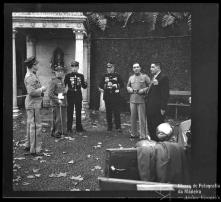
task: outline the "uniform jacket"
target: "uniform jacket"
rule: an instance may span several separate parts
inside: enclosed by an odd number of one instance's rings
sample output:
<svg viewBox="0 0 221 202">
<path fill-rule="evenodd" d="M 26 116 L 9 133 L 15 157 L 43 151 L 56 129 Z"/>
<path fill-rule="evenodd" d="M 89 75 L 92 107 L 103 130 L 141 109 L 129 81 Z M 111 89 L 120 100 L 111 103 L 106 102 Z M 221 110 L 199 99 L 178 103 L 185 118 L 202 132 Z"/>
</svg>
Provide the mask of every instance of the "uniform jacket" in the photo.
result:
<svg viewBox="0 0 221 202">
<path fill-rule="evenodd" d="M 59 106 L 58 94 L 61 93 L 63 94 L 64 98 L 62 101 L 61 105 L 64 106 L 68 105 L 67 104 L 66 101 L 67 103 L 66 97 L 65 86 L 64 82 L 60 79 L 56 77 L 55 77 L 51 79 L 49 83 L 49 88 L 48 95 L 50 99 L 52 107 L 53 106 Z"/>
<path fill-rule="evenodd" d="M 27 92 L 28 95 L 26 96 L 25 103 L 25 108 L 28 109 L 41 108 L 42 97 L 42 93 L 40 88 L 42 87 L 40 82 L 36 74 L 32 73 L 33 72 L 28 71 L 25 76 L 24 81 L 24 82 Z"/>
<path fill-rule="evenodd" d="M 75 73 L 73 72 L 66 75 L 64 81 L 65 86 L 68 85 L 67 99 L 69 99 L 71 97 L 75 97 L 75 100 L 82 101 L 82 96 L 81 87 L 85 89 L 87 88 L 87 84 L 84 79 L 84 75 L 79 73 Z"/>
<path fill-rule="evenodd" d="M 156 85 L 152 84 L 149 89 L 148 93 L 146 97 L 146 101 L 148 113 L 154 113 L 160 110 L 161 109 L 165 110 L 166 109 L 169 96 L 169 82 L 168 77 L 162 74 L 163 73 L 158 73 L 160 74 L 155 78 L 158 80 L 158 84 Z"/>
<path fill-rule="evenodd" d="M 105 101 L 115 99 L 113 100 L 120 98 L 120 89 L 124 87 L 124 85 L 123 81 L 121 77 L 118 73 L 114 72 L 114 73 L 107 74 L 109 73 L 104 74 L 104 75 L 99 85 L 100 88 L 104 90 L 104 93 L 103 98 Z M 114 84 L 116 84 L 116 88 L 115 86 L 113 87 Z"/>
<path fill-rule="evenodd" d="M 130 76 L 129 81 L 128 79 L 127 89 L 128 87 L 133 89 L 134 90 L 140 90 L 142 89 L 146 91 L 150 82 L 150 78 L 145 74 L 141 74 L 138 76 L 137 77 L 134 73 L 134 75 Z M 144 100 L 144 95 L 142 95 L 135 93 L 131 93 L 130 98 L 130 103 L 142 103 L 146 102 Z"/>
</svg>

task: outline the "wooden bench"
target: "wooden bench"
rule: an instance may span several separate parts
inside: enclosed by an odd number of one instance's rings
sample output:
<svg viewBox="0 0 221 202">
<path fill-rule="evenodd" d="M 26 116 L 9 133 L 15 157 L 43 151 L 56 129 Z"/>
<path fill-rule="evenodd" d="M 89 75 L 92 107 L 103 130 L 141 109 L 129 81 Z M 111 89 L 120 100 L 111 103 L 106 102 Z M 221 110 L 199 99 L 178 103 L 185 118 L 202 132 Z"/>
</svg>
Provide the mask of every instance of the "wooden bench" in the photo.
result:
<svg viewBox="0 0 221 202">
<path fill-rule="evenodd" d="M 174 103 L 169 102 L 168 105 L 169 106 L 175 106 L 175 119 L 179 118 L 178 117 L 178 107 L 188 107 L 192 106 L 190 104 L 178 103 L 177 101 Z M 182 91 L 174 90 L 170 90 L 170 96 L 189 96 L 189 97 L 191 96 L 191 92 L 189 91 Z"/>
</svg>

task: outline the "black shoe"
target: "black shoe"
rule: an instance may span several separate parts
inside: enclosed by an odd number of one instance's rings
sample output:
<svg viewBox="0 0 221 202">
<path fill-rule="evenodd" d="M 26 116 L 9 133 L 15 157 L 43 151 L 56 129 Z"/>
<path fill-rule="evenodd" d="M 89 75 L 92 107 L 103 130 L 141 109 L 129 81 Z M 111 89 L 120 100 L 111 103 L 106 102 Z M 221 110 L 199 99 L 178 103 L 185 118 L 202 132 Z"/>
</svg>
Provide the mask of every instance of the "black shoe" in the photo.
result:
<svg viewBox="0 0 221 202">
<path fill-rule="evenodd" d="M 44 154 L 40 152 L 36 153 L 30 153 L 31 156 L 35 157 L 40 156 L 44 156 Z"/>
<path fill-rule="evenodd" d="M 118 133 L 122 133 L 122 130 L 120 129 L 116 129 Z"/>
<path fill-rule="evenodd" d="M 61 138 L 61 134 L 59 133 L 52 133 L 51 136 L 57 138 Z"/>
<path fill-rule="evenodd" d="M 112 128 L 108 128 L 107 131 L 110 132 L 112 131 Z"/>
<path fill-rule="evenodd" d="M 30 147 L 25 147 L 24 150 L 25 151 L 27 152 L 30 151 Z"/>
<path fill-rule="evenodd" d="M 82 128 L 83 129 L 79 129 L 75 131 L 77 132 L 86 132 L 86 130 Z"/>
</svg>

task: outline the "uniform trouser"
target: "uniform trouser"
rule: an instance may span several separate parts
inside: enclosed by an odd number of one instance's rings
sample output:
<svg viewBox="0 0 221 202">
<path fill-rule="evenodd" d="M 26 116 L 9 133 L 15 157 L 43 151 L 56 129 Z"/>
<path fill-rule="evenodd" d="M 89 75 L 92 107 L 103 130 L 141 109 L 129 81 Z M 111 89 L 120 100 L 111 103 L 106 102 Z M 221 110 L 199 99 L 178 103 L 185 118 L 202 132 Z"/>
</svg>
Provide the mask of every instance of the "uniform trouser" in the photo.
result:
<svg viewBox="0 0 221 202">
<path fill-rule="evenodd" d="M 68 102 L 67 111 L 67 130 L 72 130 L 73 118 L 73 113 L 75 107 L 76 117 L 76 130 L 82 130 L 83 128 L 81 122 L 81 115 L 82 105 L 82 101 L 77 101 L 75 102 Z"/>
<path fill-rule="evenodd" d="M 114 114 L 114 120 L 116 129 L 120 129 L 121 127 L 120 112 L 118 104 L 120 103 L 112 102 L 105 101 L 106 114 L 106 118 L 108 126 L 108 129 L 112 129 L 112 114 Z"/>
<path fill-rule="evenodd" d="M 40 108 L 36 109 L 28 109 L 26 110 L 27 114 L 27 128 L 25 140 L 25 147 L 28 148 L 30 147 L 30 153 L 36 153 L 40 152 L 42 148 L 41 135 L 41 130 L 42 128 L 40 116 Z"/>
<path fill-rule="evenodd" d="M 141 138 L 145 138 L 146 136 L 146 131 L 147 133 L 146 126 L 146 118 L 145 103 L 130 103 L 131 117 L 131 129 L 132 135 L 136 136 L 137 130 L 137 115 L 138 113 L 139 127 L 139 133 Z"/>
<path fill-rule="evenodd" d="M 156 135 L 156 129 L 158 125 L 164 122 L 164 120 L 165 116 L 162 116 L 160 110 L 160 108 L 159 111 L 154 112 L 156 113 L 148 113 L 148 110 L 147 113 L 147 121 L 148 129 L 150 134 L 151 140 L 159 141 L 159 140 Z"/>
<path fill-rule="evenodd" d="M 52 108 L 52 113 L 53 117 L 52 118 L 52 122 L 51 133 L 57 134 L 58 133 L 64 134 L 66 132 L 67 118 L 66 119 L 67 115 L 67 108 L 64 106 L 56 106 Z"/>
</svg>

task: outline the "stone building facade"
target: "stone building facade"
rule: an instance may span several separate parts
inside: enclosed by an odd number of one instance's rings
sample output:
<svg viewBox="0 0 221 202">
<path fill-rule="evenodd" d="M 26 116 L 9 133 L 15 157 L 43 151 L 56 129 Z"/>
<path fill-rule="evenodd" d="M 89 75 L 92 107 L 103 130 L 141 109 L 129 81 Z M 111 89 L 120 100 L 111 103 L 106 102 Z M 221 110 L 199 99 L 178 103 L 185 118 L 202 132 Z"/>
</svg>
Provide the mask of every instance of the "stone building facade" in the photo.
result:
<svg viewBox="0 0 221 202">
<path fill-rule="evenodd" d="M 83 102 L 84 106 L 88 106 L 88 102 L 90 99 L 90 34 L 87 33 L 87 18 L 80 12 L 14 12 L 12 15 L 12 24 L 13 64 L 13 112 L 18 111 L 18 103 L 25 92 L 24 89 L 23 81 L 26 71 L 23 62 L 25 59 L 31 56 L 36 56 L 39 61 L 39 68 L 38 75 L 40 80 L 43 85 L 47 86 L 52 76 L 51 60 L 54 52 L 58 47 L 63 53 L 64 64 L 67 74 L 70 70 L 70 61 L 73 59 L 79 62 L 79 72 L 83 73 L 89 85 L 87 89 L 83 91 Z M 47 93 L 46 91 L 44 99 L 47 100 Z"/>
</svg>

